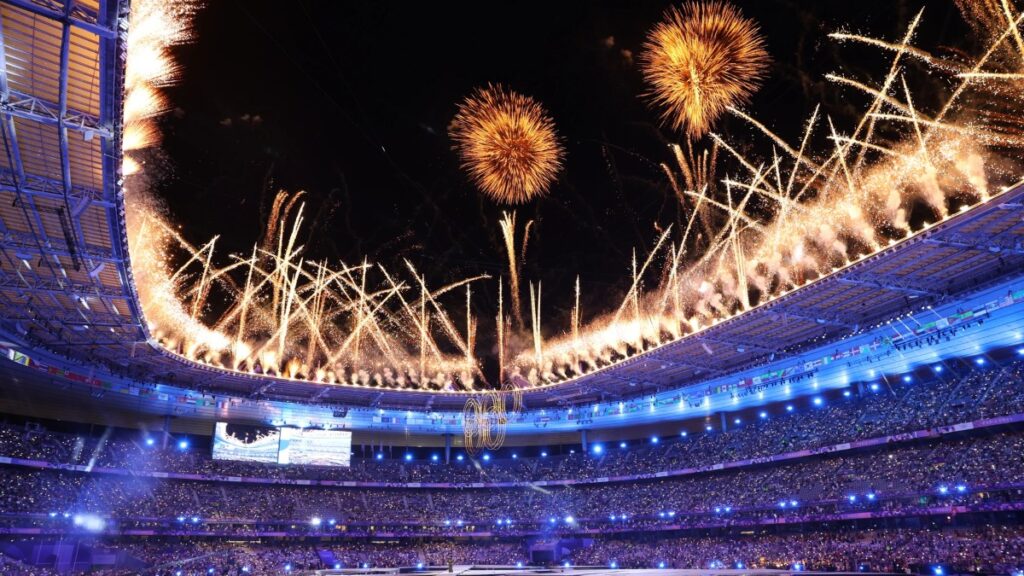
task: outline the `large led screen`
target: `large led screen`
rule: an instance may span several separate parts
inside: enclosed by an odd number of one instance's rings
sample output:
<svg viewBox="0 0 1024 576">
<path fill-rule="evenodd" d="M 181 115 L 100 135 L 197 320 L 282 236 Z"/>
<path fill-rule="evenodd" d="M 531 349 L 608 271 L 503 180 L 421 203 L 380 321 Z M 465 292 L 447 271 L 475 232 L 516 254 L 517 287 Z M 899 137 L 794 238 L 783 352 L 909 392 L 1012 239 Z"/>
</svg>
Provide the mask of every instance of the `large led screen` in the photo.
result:
<svg viewBox="0 0 1024 576">
<path fill-rule="evenodd" d="M 282 428 L 277 463 L 282 464 L 290 464 L 332 466 L 349 466 L 351 457 L 351 432 L 338 430 Z"/>
<path fill-rule="evenodd" d="M 215 425 L 212 455 L 214 459 L 272 463 L 278 462 L 278 455 L 280 434 L 279 429 L 264 427 L 239 425 L 219 422 Z"/>
</svg>

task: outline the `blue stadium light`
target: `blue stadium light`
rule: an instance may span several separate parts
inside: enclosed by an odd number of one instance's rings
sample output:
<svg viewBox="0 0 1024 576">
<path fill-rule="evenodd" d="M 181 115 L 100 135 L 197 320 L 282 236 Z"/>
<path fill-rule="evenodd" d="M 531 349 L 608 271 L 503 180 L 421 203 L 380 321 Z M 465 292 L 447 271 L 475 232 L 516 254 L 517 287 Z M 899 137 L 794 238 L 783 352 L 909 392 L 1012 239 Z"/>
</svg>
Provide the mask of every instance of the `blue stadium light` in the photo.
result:
<svg viewBox="0 0 1024 576">
<path fill-rule="evenodd" d="M 707 425 L 705 429 L 707 433 L 708 432 L 712 432 L 713 431 L 713 427 L 711 425 Z"/>
<path fill-rule="evenodd" d="M 191 521 L 193 524 L 197 524 L 200 522 L 200 518 L 195 516 L 194 515 L 191 519 Z"/>
<path fill-rule="evenodd" d="M 868 493 L 866 496 L 868 500 L 873 501 L 875 500 L 876 496 L 872 491 L 872 493 Z"/>
<path fill-rule="evenodd" d="M 521 568 L 523 567 L 523 563 L 520 561 L 515 563 L 517 568 Z"/>
<path fill-rule="evenodd" d="M 726 513 L 730 513 L 732 509 L 731 506 L 726 506 L 724 509 Z"/>
<path fill-rule="evenodd" d="M 593 444 L 592 450 L 594 454 L 601 454 L 603 451 L 603 445 L 599 444 L 595 444 L 594 446 Z"/>
<path fill-rule="evenodd" d="M 653 444 L 657 444 L 659 443 L 659 439 L 657 436 L 653 436 L 650 438 L 650 442 Z"/>
<path fill-rule="evenodd" d="M 662 511 L 658 513 L 659 518 L 660 517 L 663 518 L 665 517 L 665 513 L 666 512 Z"/>
<path fill-rule="evenodd" d="M 512 453 L 511 455 L 512 459 L 518 459 L 518 457 L 516 453 Z"/>
<path fill-rule="evenodd" d="M 482 457 L 483 461 L 490 461 L 491 458 L 489 453 L 484 453 Z"/>
<path fill-rule="evenodd" d="M 243 573 L 249 573 L 250 571 L 250 567 L 248 566 L 243 566 L 242 569 Z M 336 565 L 336 568 L 338 568 L 341 566 Z"/>
<path fill-rule="evenodd" d="M 189 443 L 187 439 L 183 439 L 178 442 L 178 448 L 181 450 L 187 450 L 189 447 Z"/>
<path fill-rule="evenodd" d="M 334 565 L 334 569 L 336 569 L 336 570 L 341 568 L 341 564 L 339 563 L 335 563 Z M 242 569 L 247 572 L 248 570 L 245 568 Z"/>
<path fill-rule="evenodd" d="M 459 460 L 460 462 L 464 460 L 464 456 L 462 454 L 458 454 L 456 458 L 458 462 Z"/>
<path fill-rule="evenodd" d="M 376 456 L 376 460 L 383 460 L 384 456 L 384 454 L 382 453 L 377 453 Z"/>
<path fill-rule="evenodd" d="M 714 513 L 721 513 L 721 507 L 715 507 L 714 511 L 716 512 Z"/>
<path fill-rule="evenodd" d="M 966 493 L 967 489 L 967 486 L 963 484 L 958 484 L 956 487 L 956 491 L 959 493 Z"/>
<path fill-rule="evenodd" d="M 789 504 L 790 504 L 791 507 L 797 507 L 798 505 L 798 501 L 796 500 L 790 500 Z"/>
<path fill-rule="evenodd" d="M 312 517 L 309 522 L 311 526 L 315 527 L 319 527 L 322 523 L 322 519 L 319 517 Z"/>
<path fill-rule="evenodd" d="M 944 572 L 944 570 L 941 566 L 937 566 L 933 568 L 933 574 L 936 576 L 943 576 Z"/>
<path fill-rule="evenodd" d="M 150 446 L 150 447 L 155 445 L 155 440 L 151 437 L 146 437 L 145 442 L 146 446 Z"/>
<path fill-rule="evenodd" d="M 734 425 L 739 425 L 741 423 L 741 419 L 739 418 L 734 419 Z"/>
<path fill-rule="evenodd" d="M 943 495 L 947 494 L 948 492 L 948 486 L 944 485 L 942 485 L 938 487 L 938 492 Z"/>
<path fill-rule="evenodd" d="M 1020 355 L 1024 356 L 1024 348 L 1021 348 L 1017 350 L 1017 354 Z"/>
<path fill-rule="evenodd" d="M 780 501 L 777 505 L 781 508 L 786 508 L 787 504 L 788 503 L 784 501 Z"/>
<path fill-rule="evenodd" d="M 686 437 L 688 436 L 688 432 L 684 430 L 685 431 L 681 431 L 680 436 L 685 438 Z"/>
<path fill-rule="evenodd" d="M 178 515 L 177 520 L 180 523 L 184 523 L 186 520 L 187 519 L 183 516 L 179 516 Z"/>
<path fill-rule="evenodd" d="M 182 576 L 182 574 L 183 574 L 181 570 L 179 570 L 175 572 L 175 576 Z"/>
<path fill-rule="evenodd" d="M 53 518 L 57 516 L 57 512 L 49 512 L 49 517 Z"/>
<path fill-rule="evenodd" d="M 416 568 L 420 570 L 422 570 L 424 566 L 425 565 L 421 562 L 419 562 L 416 564 Z"/>
<path fill-rule="evenodd" d="M 439 456 L 436 454 L 432 454 L 431 456 L 431 460 L 435 462 L 436 462 L 439 460 Z"/>
<path fill-rule="evenodd" d="M 851 395 L 851 394 L 850 390 L 844 390 L 843 392 L 843 396 L 846 397 L 850 397 Z"/>
<path fill-rule="evenodd" d="M 462 526 L 464 524 L 463 520 L 459 519 L 461 520 L 457 520 L 456 523 L 457 526 Z"/>
<path fill-rule="evenodd" d="M 364 569 L 368 569 L 369 568 L 369 564 L 364 562 L 362 565 L 363 570 Z"/>
<path fill-rule="evenodd" d="M 547 451 L 542 451 L 541 453 L 541 457 L 544 458 L 546 458 L 548 455 Z"/>
<path fill-rule="evenodd" d="M 504 523 L 503 519 L 499 518 L 498 520 L 497 518 L 496 524 L 500 526 L 501 525 Z"/>
<path fill-rule="evenodd" d="M 573 516 L 569 515 L 564 518 L 564 522 L 567 524 L 574 524 L 575 520 Z"/>
<path fill-rule="evenodd" d="M 666 565 L 664 561 L 658 563 L 658 568 L 660 569 L 664 569 Z"/>
<path fill-rule="evenodd" d="M 330 526 L 335 526 L 336 524 L 336 520 L 332 518 L 332 519 L 329 520 L 328 523 Z"/>
<path fill-rule="evenodd" d="M 768 416 L 767 412 L 763 411 L 761 413 L 760 411 L 759 417 L 762 419 L 766 419 Z"/>
<path fill-rule="evenodd" d="M 207 571 L 208 574 L 214 574 L 215 570 L 213 567 L 209 567 Z"/>
<path fill-rule="evenodd" d="M 566 561 L 563 566 L 566 568 L 571 568 L 571 563 L 568 561 Z"/>
<path fill-rule="evenodd" d="M 873 391 L 878 391 L 879 387 L 880 386 L 876 383 L 872 383 L 869 388 Z"/>
<path fill-rule="evenodd" d="M 979 365 L 980 366 L 985 364 L 985 359 L 981 357 L 977 357 L 975 361 L 977 365 Z"/>
<path fill-rule="evenodd" d="M 619 445 L 620 449 L 626 449 L 627 447 L 627 443 L 623 441 L 624 442 L 620 442 Z"/>
<path fill-rule="evenodd" d="M 609 516 L 609 520 L 613 522 L 615 521 L 617 517 L 616 516 L 615 514 L 610 514 Z"/>
<path fill-rule="evenodd" d="M 451 520 L 446 519 L 444 522 L 446 526 L 450 526 L 451 524 Z"/>
<path fill-rule="evenodd" d="M 286 572 L 290 572 L 292 569 L 292 565 L 289 563 L 284 566 L 284 568 Z"/>
<path fill-rule="evenodd" d="M 553 524 L 557 522 L 557 519 L 554 517 L 550 517 L 549 520 L 550 523 Z"/>
<path fill-rule="evenodd" d="M 798 562 L 793 564 L 793 570 L 796 571 L 802 571 L 803 567 L 802 563 Z"/>
<path fill-rule="evenodd" d="M 786 407 L 786 411 L 788 412 L 792 412 L 794 409 L 795 408 L 791 405 L 787 405 Z"/>
<path fill-rule="evenodd" d="M 906 383 L 910 383 L 912 379 L 910 375 L 906 375 L 904 376 L 903 377 L 903 381 Z"/>
<path fill-rule="evenodd" d="M 822 398 L 820 397 L 815 397 L 813 400 L 814 405 L 817 406 L 821 406 L 823 402 Z"/>
<path fill-rule="evenodd" d="M 612 569 L 614 569 L 618 568 L 618 566 L 617 562 L 613 561 L 609 563 L 609 567 Z"/>
<path fill-rule="evenodd" d="M 404 456 L 405 461 L 412 461 L 413 457 L 414 456 L 410 453 L 406 453 Z"/>
<path fill-rule="evenodd" d="M 848 499 L 850 503 L 855 503 L 857 499 L 856 495 L 852 495 L 852 494 L 848 496 Z"/>
<path fill-rule="evenodd" d="M 745 566 L 743 562 L 742 561 L 738 561 L 737 563 L 736 561 L 736 568 L 741 570 L 745 568 Z"/>
</svg>

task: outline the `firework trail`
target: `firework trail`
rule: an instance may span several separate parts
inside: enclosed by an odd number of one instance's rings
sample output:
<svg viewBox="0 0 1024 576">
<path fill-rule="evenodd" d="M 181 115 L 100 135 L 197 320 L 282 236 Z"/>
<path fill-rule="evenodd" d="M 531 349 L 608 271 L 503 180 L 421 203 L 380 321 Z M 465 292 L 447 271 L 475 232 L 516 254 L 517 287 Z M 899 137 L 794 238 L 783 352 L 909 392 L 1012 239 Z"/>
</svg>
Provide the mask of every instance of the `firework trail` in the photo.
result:
<svg viewBox="0 0 1024 576">
<path fill-rule="evenodd" d="M 670 150 L 675 166 L 662 165 L 672 190 L 688 214 L 685 224 L 664 230 L 650 253 L 634 255 L 629 287 L 620 304 L 586 321 L 582 316 L 578 278 L 570 324 L 556 338 L 541 314 L 540 282 L 530 282 L 531 320 L 525 328 L 520 308 L 520 253 L 516 249 L 514 216 L 506 213 L 500 221 L 509 268 L 513 320 L 519 333 L 510 329 L 500 279 L 497 324 L 499 371 L 497 382 L 466 406 L 467 446 L 498 446 L 506 424 L 520 410 L 522 387 L 562 383 L 659 346 L 770 300 L 859 259 L 911 233 L 911 211 L 925 209 L 933 222 L 992 195 L 1021 176 L 1018 149 L 1024 144 L 1023 49 L 1018 43 L 1023 14 L 1005 0 L 983 0 L 977 27 L 984 31 L 987 48 L 973 61 L 945 61 L 910 44 L 920 16 L 897 43 L 841 32 L 834 39 L 874 47 L 892 56 L 892 63 L 878 84 L 829 75 L 835 86 L 868 98 L 864 114 L 849 131 L 815 108 L 798 143 L 789 143 L 735 105 L 749 92 L 726 91 L 711 109 L 707 82 L 698 86 L 701 108 L 685 119 L 667 107 L 665 121 L 691 134 L 706 131 L 717 116 L 727 112 L 746 124 L 771 152 L 761 159 L 745 156 L 735 141 L 710 132 L 710 148 L 695 148 L 692 140 Z M 171 351 L 218 368 L 352 386 L 466 392 L 488 385 L 475 354 L 477 337 L 470 284 L 486 278 L 478 275 L 435 288 L 408 261 L 400 276 L 379 263 L 311 262 L 297 239 L 303 220 L 302 193 L 276 195 L 266 231 L 247 256 L 233 255 L 218 263 L 215 239 L 196 247 L 186 241 L 148 192 L 143 152 L 160 142 L 153 118 L 168 106 L 159 90 L 178 76 L 169 48 L 188 39 L 192 3 L 133 2 L 126 90 L 124 149 L 127 217 L 134 278 L 154 341 Z M 506 202 L 520 202 L 544 192 L 558 172 L 563 155 L 549 118 L 533 100 L 494 87 L 470 97 L 451 128 L 459 150 L 473 145 L 482 163 L 466 167 L 486 194 L 479 178 L 494 178 Z M 952 87 L 939 106 L 922 106 L 899 62 L 906 58 L 920 62 Z M 528 149 L 526 164 L 486 163 L 487 139 L 510 137 L 520 129 L 523 141 L 490 149 L 493 154 L 519 154 Z M 732 10 L 723 4 L 704 4 L 669 13 L 660 27 L 681 27 L 684 18 Z M 470 112 L 496 114 L 503 97 L 517 104 L 511 118 L 476 127 Z M 726 160 L 740 167 L 738 173 L 718 180 L 717 164 Z M 465 309 L 464 323 L 443 304 L 455 295 L 452 310 Z M 225 311 L 215 312 L 208 302 L 227 302 Z M 755 44 L 764 50 L 755 29 L 746 21 Z"/>
<path fill-rule="evenodd" d="M 1024 143 L 1024 131 L 1019 120 L 1024 114 L 1020 90 L 1007 92 L 1008 84 L 1024 88 L 1024 51 L 1016 44 L 1024 14 L 1003 0 L 990 0 L 990 44 L 974 62 L 952 64 L 910 44 L 923 15 L 918 14 L 897 43 L 846 33 L 834 33 L 835 40 L 876 47 L 892 55 L 891 65 L 879 84 L 874 86 L 835 75 L 827 77 L 837 85 L 856 91 L 870 99 L 862 116 L 847 134 L 816 108 L 799 142 L 793 146 L 737 107 L 726 104 L 722 109 L 743 121 L 770 143 L 772 154 L 766 160 L 749 159 L 724 137 L 711 133 L 716 150 L 738 164 L 745 173 L 718 181 L 699 177 L 700 155 L 673 146 L 678 172 L 663 164 L 672 191 L 690 213 L 680 241 L 660 243 L 645 259 L 654 263 L 661 249 L 664 263 L 658 287 L 640 298 L 637 288 L 645 274 L 634 271 L 631 286 L 615 313 L 598 316 L 577 334 L 574 328 L 564 337 L 544 342 L 544 370 L 529 377 L 535 387 L 570 380 L 721 321 L 857 261 L 913 232 L 910 222 L 912 209 L 930 211 L 925 227 L 996 193 L 1022 176 L 1018 150 Z M 935 109 L 924 109 L 914 99 L 910 81 L 899 62 L 910 57 L 926 64 L 931 74 L 947 77 L 952 89 Z M 535 351 L 522 351 L 512 362 L 522 370 L 537 364 Z M 696 236 L 691 229 L 704 216 L 708 233 Z M 758 214 L 748 213 L 747 207 L 756 201 L 761 207 Z M 764 217 L 765 205 L 773 209 Z"/>
</svg>

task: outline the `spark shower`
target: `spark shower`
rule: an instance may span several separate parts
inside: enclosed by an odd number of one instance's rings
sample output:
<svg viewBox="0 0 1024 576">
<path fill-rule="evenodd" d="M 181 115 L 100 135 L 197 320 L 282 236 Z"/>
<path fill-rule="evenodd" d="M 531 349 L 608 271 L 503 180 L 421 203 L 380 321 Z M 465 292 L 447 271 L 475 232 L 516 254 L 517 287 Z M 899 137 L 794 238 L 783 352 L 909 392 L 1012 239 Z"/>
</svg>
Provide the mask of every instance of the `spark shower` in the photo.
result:
<svg viewBox="0 0 1024 576">
<path fill-rule="evenodd" d="M 926 205 L 932 216 L 924 228 L 997 193 L 1020 179 L 1024 82 L 1023 11 L 1008 0 L 982 0 L 958 3 L 984 48 L 976 54 L 945 57 L 915 47 L 914 38 L 927 16 L 918 12 L 900 38 L 884 40 L 837 30 L 830 40 L 868 46 L 887 56 L 890 64 L 870 83 L 840 75 L 827 77 L 838 88 L 863 95 L 868 103 L 855 124 L 843 128 L 816 108 L 798 142 L 787 142 L 740 108 L 746 87 L 699 119 L 680 117 L 699 107 L 682 106 L 666 111 L 665 123 L 683 131 L 660 161 L 669 188 L 688 216 L 684 225 L 664 229 L 648 254 L 635 254 L 629 263 L 629 290 L 616 305 L 604 310 L 580 310 L 579 293 L 587 287 L 585 270 L 576 285 L 575 306 L 567 326 L 555 326 L 544 319 L 543 278 L 522 278 L 518 264 L 533 223 L 517 223 L 513 212 L 497 223 L 506 242 L 508 271 L 498 278 L 483 274 L 440 286 L 409 262 L 331 262 L 309 258 L 298 240 L 305 210 L 302 192 L 278 193 L 265 234 L 246 255 L 220 255 L 215 237 L 200 246 L 188 243 L 149 190 L 144 151 L 160 144 L 155 118 L 168 108 L 160 89 L 178 79 L 170 48 L 190 37 L 190 18 L 198 6 L 189 2 L 134 1 L 129 36 L 123 147 L 129 241 L 138 293 L 154 340 L 175 354 L 222 369 L 340 385 L 434 391 L 467 395 L 467 445 L 500 446 L 501 423 L 519 408 L 521 389 L 565 383 L 708 327 L 811 282 L 915 232 L 908 214 L 912 206 Z M 485 282 L 498 284 L 499 301 L 491 303 L 497 326 L 497 374 L 485 373 L 478 346 L 473 288 Z M 551 137 L 536 190 L 546 189 L 563 159 L 551 118 L 528 96 L 518 96 Z M 948 85 L 940 105 L 923 106 L 915 96 L 915 80 L 905 65 L 913 60 Z M 741 154 L 738 140 L 714 132 L 713 115 L 731 115 L 750 127 L 745 136 L 759 153 Z M 662 86 L 679 61 L 648 55 L 640 61 Z M 653 27 L 646 47 L 654 49 L 698 4 Z M 212 318 L 211 298 L 231 303 Z M 728 5 L 713 3 L 750 27 L 755 28 Z M 766 56 L 758 53 L 747 63 L 759 70 Z M 732 175 L 719 178 L 717 166 L 727 161 Z M 485 134 L 462 139 L 479 146 Z"/>
</svg>

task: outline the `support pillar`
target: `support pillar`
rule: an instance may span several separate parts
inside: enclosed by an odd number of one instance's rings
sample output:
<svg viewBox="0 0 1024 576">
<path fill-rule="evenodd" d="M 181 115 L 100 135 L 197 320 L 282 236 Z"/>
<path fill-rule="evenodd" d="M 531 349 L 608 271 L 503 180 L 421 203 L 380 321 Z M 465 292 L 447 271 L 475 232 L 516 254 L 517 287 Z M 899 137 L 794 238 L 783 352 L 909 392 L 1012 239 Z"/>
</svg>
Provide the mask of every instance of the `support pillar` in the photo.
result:
<svg viewBox="0 0 1024 576">
<path fill-rule="evenodd" d="M 444 455 L 445 459 L 445 465 L 450 463 L 452 434 L 444 434 L 445 444 L 445 451 Z"/>
<path fill-rule="evenodd" d="M 580 430 L 581 443 L 582 451 L 587 454 L 588 451 L 588 445 L 587 430 Z"/>
</svg>

